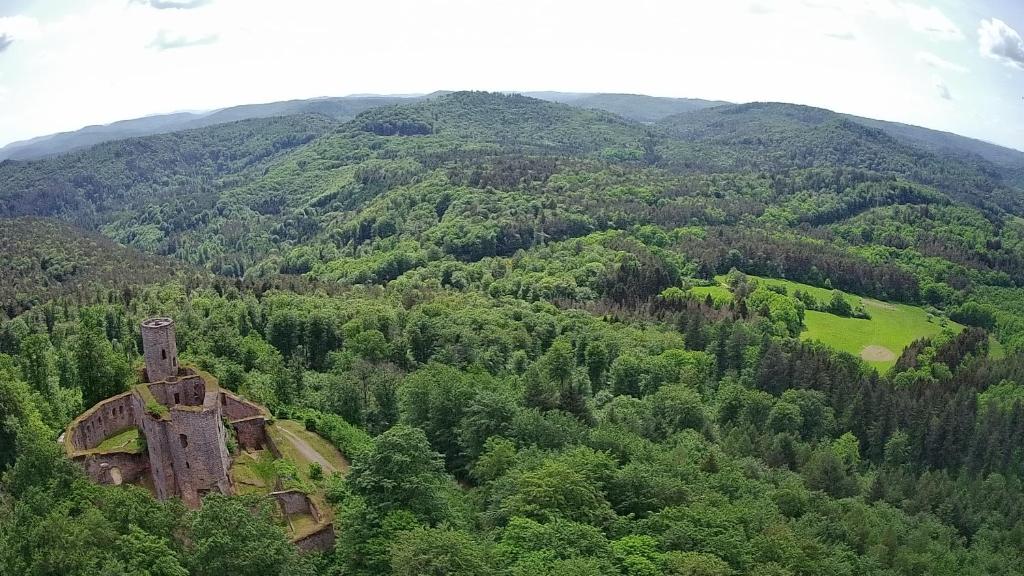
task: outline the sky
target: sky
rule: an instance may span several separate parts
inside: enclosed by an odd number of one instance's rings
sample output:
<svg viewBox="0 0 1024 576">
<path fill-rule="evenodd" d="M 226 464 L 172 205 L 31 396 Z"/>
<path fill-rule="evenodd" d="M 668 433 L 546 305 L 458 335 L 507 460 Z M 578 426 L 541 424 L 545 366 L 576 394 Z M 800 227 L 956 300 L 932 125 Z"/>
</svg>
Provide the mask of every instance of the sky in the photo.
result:
<svg viewBox="0 0 1024 576">
<path fill-rule="evenodd" d="M 358 93 L 403 94 L 451 90 L 618 92 L 734 101 L 783 101 L 945 130 L 1024 150 L 1024 0 L 632 0 L 619 2 L 589 0 L 0 0 L 0 145 L 25 138 L 146 115 L 185 110 L 206 110 L 241 104 Z"/>
</svg>

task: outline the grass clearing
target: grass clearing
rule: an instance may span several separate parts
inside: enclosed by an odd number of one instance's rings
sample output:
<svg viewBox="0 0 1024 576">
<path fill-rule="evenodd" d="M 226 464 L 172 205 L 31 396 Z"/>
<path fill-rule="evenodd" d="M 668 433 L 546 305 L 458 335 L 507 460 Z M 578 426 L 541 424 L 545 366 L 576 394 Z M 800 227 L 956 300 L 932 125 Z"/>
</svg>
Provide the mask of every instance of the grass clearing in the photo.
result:
<svg viewBox="0 0 1024 576">
<path fill-rule="evenodd" d="M 139 453 L 139 432 L 137 428 L 130 428 L 104 440 L 96 449 L 103 452 L 116 451 L 135 453 Z"/>
<path fill-rule="evenodd" d="M 266 463 L 274 458 L 267 449 L 249 452 L 242 452 L 234 457 L 229 473 L 237 491 L 241 494 L 255 493 L 266 494 L 274 490 L 274 485 L 267 485 L 269 475 Z"/>
<path fill-rule="evenodd" d="M 870 299 L 863 299 L 865 308 L 871 314 L 871 319 L 846 318 L 823 312 L 807 311 L 805 318 L 806 329 L 800 334 L 802 340 L 815 340 L 860 357 L 870 365 L 882 371 L 891 367 L 907 345 L 917 339 L 937 335 L 943 331 L 943 319 L 932 317 L 923 308 L 902 304 L 888 303 Z M 945 320 L 945 328 L 958 333 L 964 327 L 952 321 Z"/>
<path fill-rule="evenodd" d="M 989 357 L 992 359 L 1000 359 L 1005 358 L 1006 354 L 1005 349 L 999 341 L 995 337 L 990 335 L 989 340 Z"/>
<path fill-rule="evenodd" d="M 854 307 L 862 305 L 872 318 L 866 319 L 843 317 L 825 312 L 807 310 L 804 321 L 805 328 L 799 337 L 803 340 L 818 341 L 831 347 L 860 357 L 869 365 L 883 372 L 893 366 L 905 347 L 916 339 L 938 335 L 945 329 L 958 333 L 964 327 L 950 320 L 933 316 L 921 307 L 876 300 L 843 293 L 844 298 Z M 791 297 L 798 289 L 808 293 L 821 303 L 827 304 L 831 298 L 833 290 L 786 280 L 747 275 L 768 286 L 782 286 Z M 702 296 L 710 292 L 717 303 L 719 289 L 728 292 L 725 274 L 715 277 L 721 286 L 692 288 L 691 292 Z M 1001 346 L 993 338 L 990 353 L 994 357 L 1004 353 Z"/>
<path fill-rule="evenodd" d="M 689 288 L 689 293 L 703 300 L 709 295 L 716 306 L 728 305 L 728 303 L 732 301 L 733 297 L 731 292 L 727 286 L 721 285 L 716 286 L 697 286 Z M 725 280 L 723 275 L 720 281 Z"/>
</svg>

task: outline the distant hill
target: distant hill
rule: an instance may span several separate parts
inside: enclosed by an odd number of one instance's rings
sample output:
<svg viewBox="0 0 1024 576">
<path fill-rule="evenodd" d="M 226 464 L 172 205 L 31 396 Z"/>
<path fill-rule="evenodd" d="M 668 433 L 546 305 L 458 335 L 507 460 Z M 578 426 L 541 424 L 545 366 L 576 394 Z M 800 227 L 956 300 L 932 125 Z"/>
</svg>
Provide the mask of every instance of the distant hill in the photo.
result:
<svg viewBox="0 0 1024 576">
<path fill-rule="evenodd" d="M 1021 213 L 1024 203 L 1014 188 L 1020 171 L 1024 169 L 1024 154 L 975 140 L 921 128 L 848 116 L 824 109 L 784 103 L 751 103 L 707 108 L 665 118 L 658 124 L 674 142 L 667 145 L 666 161 L 676 169 L 721 172 L 748 170 L 769 172 L 816 167 L 843 167 L 896 175 L 934 187 L 972 204 Z"/>
<path fill-rule="evenodd" d="M 550 100 L 560 101 L 575 107 L 598 109 L 608 111 L 638 122 L 651 123 L 673 115 L 729 104 L 728 102 L 696 99 L 655 97 L 643 95 L 625 94 L 585 94 L 558 100 L 550 98 L 542 98 Z"/>
<path fill-rule="evenodd" d="M 371 109 L 356 117 L 354 123 L 362 129 L 379 135 L 439 133 L 509 146 L 522 146 L 537 150 L 553 150 L 587 153 L 607 147 L 635 142 L 645 131 L 638 124 L 603 110 L 584 109 L 522 95 L 464 91 L 447 94 L 441 97 L 412 103 Z"/>
<path fill-rule="evenodd" d="M 377 107 L 412 102 L 448 94 L 443 90 L 425 95 L 407 95 L 395 96 L 361 95 L 294 100 L 257 104 L 247 104 L 206 112 L 186 112 L 157 115 L 86 127 L 79 130 L 48 135 L 12 143 L 0 148 L 0 159 L 28 160 L 57 155 L 114 140 L 179 131 L 247 119 L 302 114 L 319 114 L 341 121 L 350 120 L 363 111 Z M 524 95 L 547 101 L 566 103 L 576 107 L 600 109 L 640 122 L 653 122 L 669 115 L 726 103 L 712 101 L 619 94 L 593 94 L 550 92 L 532 92 Z"/>
<path fill-rule="evenodd" d="M 892 136 L 903 141 L 910 142 L 932 152 L 940 153 L 970 154 L 978 156 L 1002 169 L 1018 183 L 1024 185 L 1024 152 L 952 133 L 899 123 L 854 116 L 847 116 L 855 121 L 864 125 L 880 129 Z"/>
<path fill-rule="evenodd" d="M 180 131 L 248 119 L 301 114 L 320 114 L 336 120 L 347 121 L 366 109 L 412 100 L 420 97 L 359 96 L 306 99 L 259 104 L 242 105 L 209 112 L 164 114 L 116 122 L 106 125 L 85 127 L 80 130 L 49 135 L 9 144 L 0 149 L 0 159 L 29 160 L 53 156 L 114 140 Z"/>
<path fill-rule="evenodd" d="M 145 117 L 115 122 L 107 125 L 88 126 L 79 130 L 48 135 L 8 144 L 0 149 L 0 159 L 33 159 L 55 155 L 90 146 L 107 141 L 174 131 L 184 129 L 203 118 L 203 114 L 185 112 Z"/>
<path fill-rule="evenodd" d="M 0 161 L 0 216 L 47 215 L 65 215 L 81 226 L 91 228 L 104 221 L 104 217 L 134 207 L 141 209 L 153 205 L 156 199 L 175 196 L 190 198 L 202 205 L 213 201 L 209 193 L 217 188 L 217 179 L 231 177 L 236 184 L 245 174 L 312 140 L 339 124 L 317 114 L 244 120 L 195 129 L 108 142 L 60 156 L 32 161 Z M 188 222 L 177 222 L 178 226 L 186 226 Z"/>
<path fill-rule="evenodd" d="M 413 103 L 449 94 L 446 90 L 424 95 L 356 95 L 295 100 L 256 104 L 247 104 L 206 112 L 185 112 L 157 115 L 115 122 L 107 125 L 90 126 L 74 131 L 43 136 L 9 144 L 0 149 L 0 159 L 27 160 L 53 156 L 114 140 L 180 131 L 248 119 L 303 114 L 319 114 L 342 122 L 350 120 L 366 110 L 384 106 Z M 539 91 L 522 93 L 529 97 L 579 108 L 603 110 L 640 123 L 655 123 L 673 116 L 732 104 L 722 101 L 682 98 L 671 98 L 632 94 Z M 965 154 L 977 156 L 999 167 L 1004 176 L 1024 186 L 1024 152 L 953 134 L 910 125 L 839 114 L 867 127 L 879 129 L 903 143 L 909 143 L 937 154 Z"/>
<path fill-rule="evenodd" d="M 148 254 L 119 244 L 97 233 L 83 230 L 64 222 L 46 218 L 25 217 L 12 219 L 0 219 L 0 309 L 9 316 L 62 295 L 83 293 L 94 288 L 120 288 L 194 276 L 207 276 L 205 272 L 173 258 Z"/>
</svg>

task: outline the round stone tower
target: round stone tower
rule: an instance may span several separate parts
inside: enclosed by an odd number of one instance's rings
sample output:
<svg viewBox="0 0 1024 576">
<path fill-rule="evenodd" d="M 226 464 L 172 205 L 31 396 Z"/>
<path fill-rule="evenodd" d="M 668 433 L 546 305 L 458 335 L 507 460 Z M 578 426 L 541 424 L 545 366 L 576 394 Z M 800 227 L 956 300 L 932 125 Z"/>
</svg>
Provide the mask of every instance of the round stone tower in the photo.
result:
<svg viewBox="0 0 1024 576">
<path fill-rule="evenodd" d="M 147 379 L 150 382 L 159 382 L 178 374 L 178 360 L 173 319 L 166 317 L 155 317 L 144 320 L 141 324 L 141 331 Z"/>
</svg>

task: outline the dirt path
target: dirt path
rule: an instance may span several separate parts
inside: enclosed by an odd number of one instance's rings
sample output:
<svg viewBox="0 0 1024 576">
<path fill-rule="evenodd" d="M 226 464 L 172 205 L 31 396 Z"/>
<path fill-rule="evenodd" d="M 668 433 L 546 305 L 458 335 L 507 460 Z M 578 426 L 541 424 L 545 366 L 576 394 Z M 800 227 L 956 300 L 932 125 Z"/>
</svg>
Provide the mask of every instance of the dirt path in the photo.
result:
<svg viewBox="0 0 1024 576">
<path fill-rule="evenodd" d="M 303 439 L 294 433 L 282 426 L 278 427 L 280 433 L 291 441 L 294 447 L 308 460 L 317 462 L 322 468 L 325 473 L 329 474 L 338 471 L 337 468 L 324 458 L 318 451 L 313 448 Z"/>
<path fill-rule="evenodd" d="M 897 310 L 896 306 L 888 303 L 872 299 L 866 298 L 862 298 L 863 302 L 867 305 L 888 310 Z"/>
<path fill-rule="evenodd" d="M 860 357 L 865 360 L 872 361 L 891 361 L 896 359 L 896 355 L 888 348 L 878 345 L 870 345 L 863 348 L 860 353 Z"/>
</svg>

